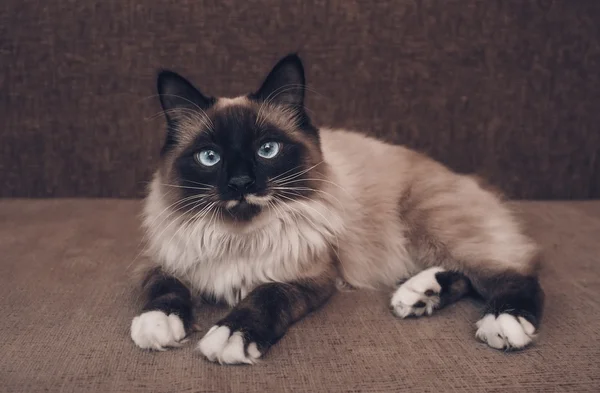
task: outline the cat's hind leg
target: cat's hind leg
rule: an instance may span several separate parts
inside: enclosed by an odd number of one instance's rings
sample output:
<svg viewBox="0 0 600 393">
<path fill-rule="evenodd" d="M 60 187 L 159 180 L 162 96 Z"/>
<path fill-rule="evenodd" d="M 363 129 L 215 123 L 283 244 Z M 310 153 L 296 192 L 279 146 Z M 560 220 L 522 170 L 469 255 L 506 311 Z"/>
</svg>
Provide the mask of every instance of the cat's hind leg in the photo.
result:
<svg viewBox="0 0 600 393">
<path fill-rule="evenodd" d="M 455 271 L 449 271 L 439 267 L 430 267 L 420 272 L 403 283 L 399 286 L 391 298 L 390 309 L 394 315 L 401 318 L 411 317 L 417 317 L 425 315 L 431 315 L 434 310 L 442 308 L 447 305 L 457 301 L 466 295 L 471 291 L 471 284 L 468 278 L 462 273 Z"/>
<path fill-rule="evenodd" d="M 536 275 L 526 275 L 514 272 L 505 272 L 487 277 L 482 275 L 472 277 L 472 281 L 475 291 L 481 295 L 486 301 L 486 306 L 483 317 L 476 324 L 477 328 L 476 337 L 493 348 L 500 349 L 520 349 L 525 347 L 533 341 L 541 320 L 544 301 L 544 294 Z"/>
<path fill-rule="evenodd" d="M 476 338 L 496 349 L 521 349 L 529 345 L 535 337 L 542 315 L 544 300 L 544 294 L 537 276 L 511 272 L 498 273 L 480 272 L 467 275 L 439 267 L 430 267 L 412 277 L 398 287 L 391 299 L 390 309 L 394 315 L 401 318 L 431 315 L 434 311 L 454 302 L 471 293 L 480 296 L 486 303 L 483 317 L 476 323 Z"/>
</svg>

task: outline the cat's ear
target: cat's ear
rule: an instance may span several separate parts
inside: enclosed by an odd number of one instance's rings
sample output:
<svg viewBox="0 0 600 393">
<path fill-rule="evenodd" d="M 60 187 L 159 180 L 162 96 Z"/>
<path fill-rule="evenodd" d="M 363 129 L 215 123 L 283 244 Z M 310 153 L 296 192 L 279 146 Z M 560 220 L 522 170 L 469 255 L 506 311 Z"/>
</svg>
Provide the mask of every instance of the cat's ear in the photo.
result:
<svg viewBox="0 0 600 393">
<path fill-rule="evenodd" d="M 303 107 L 305 91 L 305 79 L 304 68 L 301 59 L 295 54 L 290 54 L 279 61 L 266 78 L 261 87 L 253 96 L 253 97 L 263 101 L 267 101 L 279 104 L 293 106 L 299 108 Z"/>
<path fill-rule="evenodd" d="M 158 93 L 163 110 L 170 126 L 176 124 L 178 120 L 186 117 L 191 111 L 198 112 L 199 110 L 204 111 L 214 103 L 214 99 L 205 96 L 187 80 L 175 72 L 164 70 L 159 73 L 157 80 L 157 87 Z"/>
</svg>

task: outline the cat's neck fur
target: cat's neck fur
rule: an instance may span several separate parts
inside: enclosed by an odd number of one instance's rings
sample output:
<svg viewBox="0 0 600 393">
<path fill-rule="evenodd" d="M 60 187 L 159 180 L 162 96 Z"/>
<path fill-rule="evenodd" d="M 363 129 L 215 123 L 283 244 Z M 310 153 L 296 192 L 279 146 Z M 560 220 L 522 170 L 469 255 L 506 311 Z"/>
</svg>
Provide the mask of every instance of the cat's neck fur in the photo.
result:
<svg viewBox="0 0 600 393">
<path fill-rule="evenodd" d="M 215 217 L 193 220 L 177 212 L 177 207 L 169 207 L 164 197 L 166 191 L 158 171 L 151 183 L 144 209 L 144 226 L 147 232 L 149 254 L 163 266 L 167 271 L 185 281 L 194 289 L 206 295 L 225 300 L 228 304 L 235 304 L 257 285 L 268 281 L 283 282 L 293 280 L 312 274 L 323 266 L 318 263 L 332 251 L 331 245 L 335 245 L 337 237 L 343 228 L 341 195 L 332 187 L 326 186 L 310 200 L 300 200 L 269 209 L 251 223 L 242 227 L 235 227 Z"/>
</svg>

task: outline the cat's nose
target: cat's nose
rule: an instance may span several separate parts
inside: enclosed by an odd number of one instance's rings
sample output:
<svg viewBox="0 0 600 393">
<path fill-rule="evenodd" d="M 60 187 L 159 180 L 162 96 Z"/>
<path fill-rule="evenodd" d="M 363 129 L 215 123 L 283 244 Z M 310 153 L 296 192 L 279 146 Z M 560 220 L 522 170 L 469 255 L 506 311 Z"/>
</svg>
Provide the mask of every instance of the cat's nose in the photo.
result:
<svg viewBox="0 0 600 393">
<path fill-rule="evenodd" d="M 233 189 L 237 191 L 246 191 L 253 183 L 254 185 L 254 179 L 246 175 L 242 175 L 238 176 L 235 176 L 230 179 L 228 183 L 228 186 Z"/>
</svg>

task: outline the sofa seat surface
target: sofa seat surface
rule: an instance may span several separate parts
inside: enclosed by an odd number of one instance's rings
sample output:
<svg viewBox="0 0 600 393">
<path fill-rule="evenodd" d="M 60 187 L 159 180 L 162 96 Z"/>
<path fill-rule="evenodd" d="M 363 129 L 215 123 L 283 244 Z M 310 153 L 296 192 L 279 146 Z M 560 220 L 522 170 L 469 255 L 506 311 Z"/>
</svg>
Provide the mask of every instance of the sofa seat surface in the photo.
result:
<svg viewBox="0 0 600 393">
<path fill-rule="evenodd" d="M 397 320 L 388 312 L 388 292 L 360 291 L 337 293 L 327 305 L 291 328 L 289 332 L 256 366 L 222 366 L 205 361 L 194 349 L 196 341 L 228 310 L 218 306 L 200 305 L 196 316 L 201 329 L 184 348 L 162 352 L 146 352 L 135 347 L 129 336 L 129 324 L 142 303 L 131 276 L 132 269 L 141 258 L 142 238 L 139 228 L 140 200 L 61 200 L 1 200 L 0 210 L 0 391 L 7 392 L 390 392 L 410 391 L 421 392 L 459 391 L 464 392 L 513 391 L 542 392 L 566 391 L 581 392 L 600 392 L 600 202 L 514 202 L 514 206 L 527 225 L 529 231 L 545 248 L 545 266 L 541 275 L 547 303 L 543 326 L 537 343 L 526 351 L 507 353 L 490 349 L 474 339 L 475 325 L 482 308 L 476 300 L 465 300 L 422 319 Z"/>
</svg>

